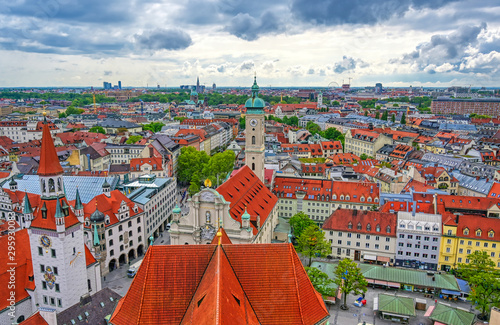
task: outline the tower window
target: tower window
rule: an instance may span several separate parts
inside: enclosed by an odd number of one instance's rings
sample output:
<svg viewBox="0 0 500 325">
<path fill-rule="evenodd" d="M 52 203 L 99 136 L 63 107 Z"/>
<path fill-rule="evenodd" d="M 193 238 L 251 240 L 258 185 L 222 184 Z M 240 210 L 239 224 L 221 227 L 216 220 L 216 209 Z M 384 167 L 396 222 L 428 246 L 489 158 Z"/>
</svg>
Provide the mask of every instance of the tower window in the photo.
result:
<svg viewBox="0 0 500 325">
<path fill-rule="evenodd" d="M 255 163 L 252 163 L 252 171 L 255 171 Z"/>
<path fill-rule="evenodd" d="M 49 192 L 55 192 L 55 184 L 53 179 L 51 177 L 48 181 L 48 184 Z"/>
<path fill-rule="evenodd" d="M 252 136 L 252 145 L 255 145 L 256 144 L 256 140 L 255 136 Z"/>
</svg>

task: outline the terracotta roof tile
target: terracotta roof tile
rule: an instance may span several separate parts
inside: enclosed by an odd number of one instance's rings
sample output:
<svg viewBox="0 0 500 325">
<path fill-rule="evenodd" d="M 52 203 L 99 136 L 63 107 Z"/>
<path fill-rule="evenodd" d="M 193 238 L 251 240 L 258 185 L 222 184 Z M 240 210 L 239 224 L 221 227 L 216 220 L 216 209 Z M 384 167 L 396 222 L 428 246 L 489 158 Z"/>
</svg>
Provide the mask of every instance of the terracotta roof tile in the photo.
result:
<svg viewBox="0 0 500 325">
<path fill-rule="evenodd" d="M 63 170 L 59 162 L 58 156 L 54 146 L 51 134 L 47 123 L 43 124 L 42 138 L 41 153 L 39 165 L 38 170 L 38 175 L 43 176 L 48 176 L 62 174 Z"/>
<path fill-rule="evenodd" d="M 24 321 L 21 322 L 20 325 L 48 325 L 47 321 L 42 317 L 38 311 L 37 312 L 28 318 Z"/>
<path fill-rule="evenodd" d="M 337 209 L 324 223 L 322 229 L 327 230 L 344 231 L 369 234 L 382 235 L 392 237 L 396 237 L 396 229 L 397 215 L 393 213 L 380 212 L 376 211 L 357 210 L 349 209 Z M 380 225 L 380 231 L 377 231 L 377 225 Z M 358 230 L 358 223 L 362 227 Z M 369 223 L 371 228 L 367 228 Z M 387 233 L 388 227 L 390 227 Z"/>
</svg>

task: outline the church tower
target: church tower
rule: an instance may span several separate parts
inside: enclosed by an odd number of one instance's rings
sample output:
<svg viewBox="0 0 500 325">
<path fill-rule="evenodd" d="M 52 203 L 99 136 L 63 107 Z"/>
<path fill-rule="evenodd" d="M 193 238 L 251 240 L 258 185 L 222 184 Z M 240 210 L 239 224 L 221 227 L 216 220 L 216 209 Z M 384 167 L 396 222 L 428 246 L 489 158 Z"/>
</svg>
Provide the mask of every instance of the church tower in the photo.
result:
<svg viewBox="0 0 500 325">
<path fill-rule="evenodd" d="M 245 104 L 246 110 L 246 125 L 245 130 L 246 134 L 245 145 L 245 163 L 257 176 L 264 184 L 264 168 L 265 146 L 265 130 L 264 119 L 265 115 L 264 110 L 265 103 L 262 99 L 258 97 L 259 86 L 257 84 L 255 76 L 254 78 L 254 83 L 252 87 L 252 97 L 247 100 Z"/>
<path fill-rule="evenodd" d="M 35 302 L 38 306 L 54 310 L 59 312 L 80 301 L 80 297 L 88 292 L 87 275 L 83 234 L 83 225 L 70 207 L 66 199 L 62 175 L 63 171 L 58 159 L 49 128 L 45 118 L 42 130 L 42 142 L 38 172 L 41 196 L 38 207 L 32 209 L 26 195 L 24 211 L 27 220 L 33 218 L 28 229 L 36 288 L 35 293 Z"/>
</svg>

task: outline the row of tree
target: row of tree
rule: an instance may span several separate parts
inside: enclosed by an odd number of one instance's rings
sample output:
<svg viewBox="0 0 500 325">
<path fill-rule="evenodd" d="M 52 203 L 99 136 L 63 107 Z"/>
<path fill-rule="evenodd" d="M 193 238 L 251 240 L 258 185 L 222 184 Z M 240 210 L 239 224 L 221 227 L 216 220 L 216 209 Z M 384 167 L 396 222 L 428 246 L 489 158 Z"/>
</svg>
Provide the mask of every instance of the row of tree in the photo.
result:
<svg viewBox="0 0 500 325">
<path fill-rule="evenodd" d="M 207 179 L 209 178 L 214 187 L 219 186 L 233 170 L 235 159 L 235 154 L 232 150 L 227 150 L 221 153 L 217 153 L 212 156 L 207 155 L 204 151 L 199 151 L 192 147 L 183 147 L 178 158 L 177 174 L 179 183 L 183 185 L 190 185 L 188 190 L 191 196 L 200 191 L 202 184 Z"/>
<path fill-rule="evenodd" d="M 311 266 L 312 257 L 325 257 L 330 251 L 330 245 L 325 238 L 325 234 L 310 217 L 301 211 L 292 217 L 289 222 L 296 240 L 296 251 L 309 258 L 308 266 L 305 268 L 314 287 L 322 296 L 327 297 L 335 296 L 335 284 L 343 294 L 343 304 L 340 308 L 348 309 L 346 299 L 348 294 L 360 294 L 366 292 L 368 284 L 357 264 L 349 259 L 344 259 L 339 262 L 335 271 L 335 279 L 330 279 L 328 275 L 320 270 Z"/>
<path fill-rule="evenodd" d="M 344 134 L 343 134 L 335 128 L 329 128 L 325 130 L 321 130 L 320 126 L 315 123 L 311 121 L 309 121 L 306 126 L 306 130 L 307 130 L 313 135 L 318 134 L 322 137 L 329 140 L 334 141 L 341 141 L 342 145 L 343 147 L 345 143 L 345 138 Z"/>
</svg>

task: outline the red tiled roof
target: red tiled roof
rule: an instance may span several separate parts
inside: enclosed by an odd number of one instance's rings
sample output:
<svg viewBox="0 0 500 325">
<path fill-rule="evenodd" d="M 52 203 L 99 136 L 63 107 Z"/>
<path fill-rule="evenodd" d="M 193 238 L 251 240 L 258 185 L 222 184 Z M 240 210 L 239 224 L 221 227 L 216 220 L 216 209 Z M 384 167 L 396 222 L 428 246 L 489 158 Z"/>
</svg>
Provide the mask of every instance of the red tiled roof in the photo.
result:
<svg viewBox="0 0 500 325">
<path fill-rule="evenodd" d="M 143 165 L 148 164 L 152 167 L 152 171 L 161 171 L 163 170 L 162 165 L 162 158 L 152 157 L 154 158 L 134 158 L 130 160 L 130 170 L 133 171 L 141 171 Z M 139 169 L 137 169 L 137 166 L 139 166 Z"/>
<path fill-rule="evenodd" d="M 29 278 L 34 276 L 33 269 L 29 235 L 27 229 L 23 229 L 14 233 L 15 254 L 15 265 L 11 265 L 12 261 L 8 259 L 10 250 L 8 250 L 10 240 L 9 236 L 0 236 L 0 310 L 3 310 L 9 306 L 9 302 L 10 292 L 14 290 L 15 294 L 16 303 L 30 297 L 27 290 L 35 290 L 35 282 Z M 8 288 L 9 283 L 9 279 L 11 275 L 8 271 L 12 266 L 15 270 L 16 284 L 14 288 Z"/>
<path fill-rule="evenodd" d="M 500 198 L 500 183 L 495 181 L 491 188 L 487 196 L 487 197 L 494 198 Z"/>
<path fill-rule="evenodd" d="M 330 158 L 334 164 L 354 164 L 352 163 L 357 162 L 361 161 L 360 157 L 351 153 L 338 153 L 334 155 L 330 157 Z"/>
<path fill-rule="evenodd" d="M 118 325 L 135 324 L 300 324 L 317 324 L 330 316 L 321 298 L 314 289 L 292 245 L 288 244 L 240 244 L 238 245 L 191 245 L 153 246 L 149 248 L 140 268 L 124 298 L 120 302 L 111 317 L 110 323 Z"/>
<path fill-rule="evenodd" d="M 410 188 L 411 190 L 413 187 L 413 191 L 418 192 L 426 192 L 429 190 L 434 190 L 436 189 L 432 186 L 426 184 L 419 181 L 414 180 L 410 180 L 406 185 L 403 190 L 405 192 L 410 192 Z"/>
<path fill-rule="evenodd" d="M 228 244 L 232 244 L 232 243 L 226 232 L 223 227 L 220 227 L 218 232 L 221 232 L 221 243 L 219 243 L 223 245 Z M 211 244 L 218 244 L 218 236 L 214 236 L 214 237 L 212 240 Z"/>
<path fill-rule="evenodd" d="M 95 212 L 97 207 L 105 216 L 109 216 L 110 221 L 109 224 L 105 224 L 105 228 L 106 227 L 113 225 L 119 222 L 118 217 L 120 207 L 123 201 L 129 208 L 129 216 L 132 217 L 144 211 L 138 206 L 137 206 L 137 213 L 132 209 L 136 204 L 118 190 L 114 190 L 110 192 L 110 197 L 108 197 L 103 193 L 95 197 L 90 201 L 84 205 L 84 219 L 90 218 L 91 214 Z"/>
<path fill-rule="evenodd" d="M 232 174 L 230 178 L 216 189 L 218 193 L 222 195 L 226 201 L 231 202 L 229 211 L 232 218 L 241 223 L 241 217 L 246 208 L 250 216 L 250 223 L 253 229 L 253 234 L 256 235 L 258 231 L 257 226 L 257 216 L 260 216 L 260 226 L 262 226 L 278 201 L 277 197 L 264 185 L 248 166 L 244 165 L 236 173 Z"/>
<path fill-rule="evenodd" d="M 34 218 L 31 224 L 31 228 L 38 228 L 50 230 L 55 230 L 58 228 L 56 226 L 55 215 L 57 203 L 57 199 L 41 199 L 35 204 L 34 213 L 33 212 Z M 70 207 L 68 210 L 68 216 L 64 217 L 65 223 L 65 227 L 66 229 L 79 223 L 78 219 Z M 43 218 L 41 210 L 45 204 L 47 211 L 47 217 Z M 64 201 L 69 207 L 70 205 L 65 197 L 60 199 L 60 203 L 62 207 Z"/>
<path fill-rule="evenodd" d="M 324 223 L 322 229 L 327 230 L 345 231 L 359 233 L 382 235 L 392 237 L 396 237 L 396 229 L 397 215 L 393 213 L 380 212 L 375 211 L 344 209 L 337 209 Z M 380 225 L 380 231 L 377 231 L 377 225 Z M 361 229 L 358 229 L 358 224 L 361 224 Z M 388 225 L 390 228 L 390 232 L 387 232 Z M 367 229 L 368 224 L 370 225 L 371 229 Z M 352 228 L 348 228 L 350 224 Z"/>
<path fill-rule="evenodd" d="M 460 215 L 458 218 L 458 225 L 456 222 L 457 218 L 451 219 L 447 224 L 454 223 L 457 227 L 456 233 L 457 237 L 471 238 L 492 241 L 500 241 L 500 219 L 496 218 L 490 218 L 474 215 Z M 465 229 L 469 230 L 468 234 L 463 233 Z M 480 231 L 480 235 L 476 234 L 479 229 Z"/>
<path fill-rule="evenodd" d="M 423 213 L 434 214 L 434 205 L 431 203 L 409 202 L 395 202 L 387 201 L 381 208 L 380 206 L 379 212 L 392 212 L 390 213 L 401 211 L 413 211 L 414 204 L 416 204 L 415 208 L 415 212 L 419 212 Z"/>
<path fill-rule="evenodd" d="M 60 164 L 47 123 L 43 123 L 42 140 L 41 153 L 40 160 L 38 170 L 38 175 L 43 176 L 49 176 L 61 174 L 64 172 Z"/>
<path fill-rule="evenodd" d="M 97 262 L 93 255 L 92 254 L 87 246 L 88 245 L 84 245 L 85 249 L 85 254 L 86 266 L 88 267 L 92 265 Z"/>
<path fill-rule="evenodd" d="M 38 311 L 37 312 L 25 320 L 18 324 L 21 325 L 48 325 L 47 321 L 42 317 Z"/>
<path fill-rule="evenodd" d="M 437 195 L 437 201 L 439 212 L 459 210 L 467 210 L 471 212 L 475 211 L 484 212 L 491 208 L 492 206 L 497 205 L 500 209 L 500 199 L 497 198 L 485 197 L 463 196 L 447 195 Z"/>
</svg>

